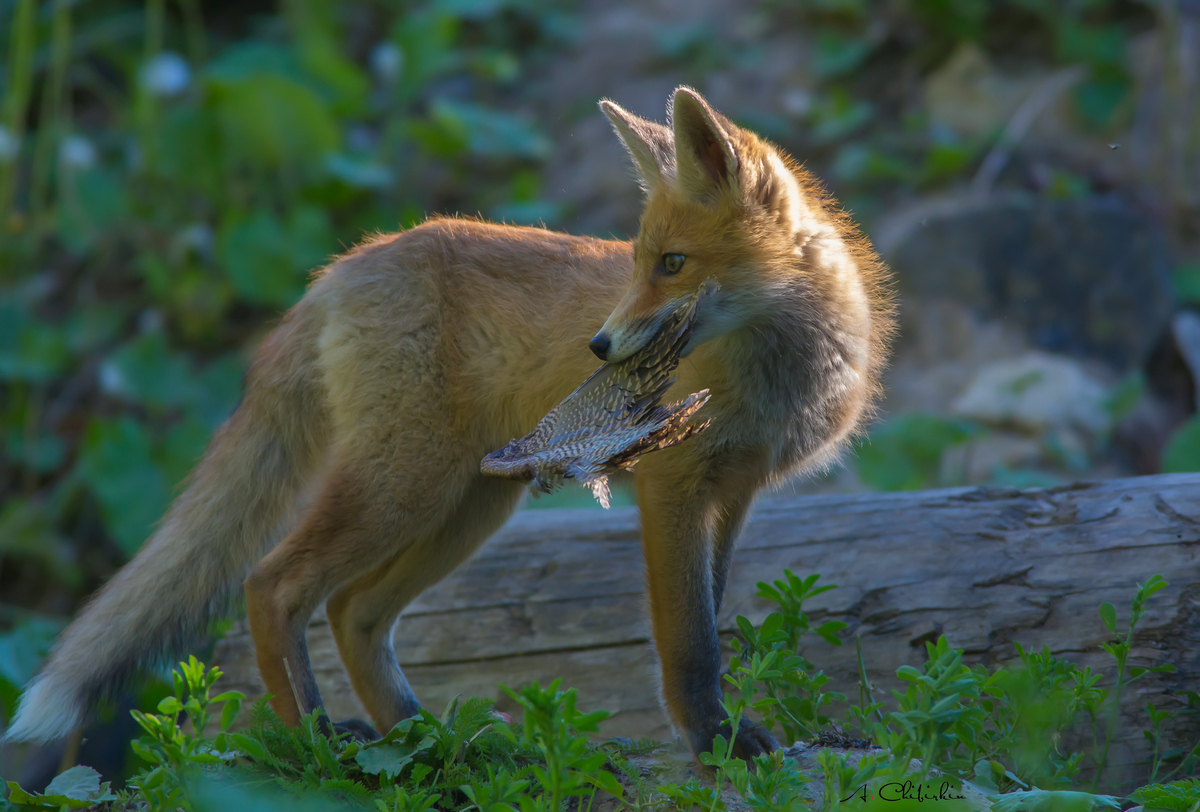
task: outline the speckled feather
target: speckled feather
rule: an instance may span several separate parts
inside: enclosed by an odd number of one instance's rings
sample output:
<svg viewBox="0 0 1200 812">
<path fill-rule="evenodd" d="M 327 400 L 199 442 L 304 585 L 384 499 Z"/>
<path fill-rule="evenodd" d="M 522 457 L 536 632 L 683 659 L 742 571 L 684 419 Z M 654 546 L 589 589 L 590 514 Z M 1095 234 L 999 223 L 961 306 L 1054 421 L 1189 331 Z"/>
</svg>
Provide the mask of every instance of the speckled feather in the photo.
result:
<svg viewBox="0 0 1200 812">
<path fill-rule="evenodd" d="M 578 388 L 538 422 L 533 431 L 483 458 L 480 471 L 487 475 L 529 482 L 532 488 L 548 494 L 569 478 L 588 486 L 603 506 L 608 508 L 610 497 L 607 475 L 632 467 L 643 454 L 676 445 L 706 429 L 708 422 L 689 426 L 688 421 L 708 400 L 708 389 L 695 393 L 676 403 L 664 405 L 659 401 L 675 380 L 674 372 L 694 326 L 701 302 L 719 287 L 711 278 L 671 315 L 646 346 L 620 363 L 603 365 Z"/>
</svg>

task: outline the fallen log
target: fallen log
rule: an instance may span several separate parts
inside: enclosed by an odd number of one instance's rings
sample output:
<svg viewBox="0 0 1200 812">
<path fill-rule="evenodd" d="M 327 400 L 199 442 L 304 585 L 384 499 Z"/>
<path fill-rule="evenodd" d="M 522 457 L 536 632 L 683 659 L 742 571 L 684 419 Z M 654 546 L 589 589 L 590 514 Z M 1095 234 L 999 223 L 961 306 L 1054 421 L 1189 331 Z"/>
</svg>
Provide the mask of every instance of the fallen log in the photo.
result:
<svg viewBox="0 0 1200 812">
<path fill-rule="evenodd" d="M 1146 755 L 1144 704 L 1149 700 L 1161 709 L 1179 704 L 1168 693 L 1200 686 L 1200 475 L 1186 474 L 1081 483 L 1052 489 L 960 489 L 890 494 L 814 496 L 760 501 L 743 535 L 718 623 L 728 640 L 739 614 L 759 622 L 773 607 L 755 595 L 757 582 L 780 577 L 784 567 L 840 586 L 811 601 L 810 618 L 844 620 L 843 638 L 860 637 L 868 676 L 879 698 L 898 685 L 896 667 L 924 662 L 924 643 L 943 635 L 971 661 L 992 666 L 1015 659 L 1014 641 L 1111 674 L 1111 658 L 1099 648 L 1110 638 L 1097 613 L 1101 602 L 1110 601 L 1125 624 L 1136 584 L 1162 573 L 1171 585 L 1154 598 L 1135 638 L 1133 666 L 1175 665 L 1176 673 L 1148 674 L 1123 697 L 1120 736 L 1109 759 L 1122 775 L 1133 775 Z M 397 656 L 421 701 L 438 711 L 456 694 L 495 696 L 502 711 L 514 706 L 497 685 L 561 679 L 579 690 L 581 707 L 613 710 L 605 735 L 670 737 L 669 724 L 659 705 L 656 665 L 645 613 L 637 512 L 630 508 L 607 511 L 533 510 L 520 512 L 465 566 L 411 604 L 394 631 Z M 309 630 L 309 651 L 332 718 L 363 715 L 340 663 L 324 614 L 317 614 Z M 215 659 L 227 673 L 223 685 L 260 697 L 262 690 L 244 624 L 218 643 Z M 838 648 L 818 639 L 806 646 L 805 655 L 832 678 L 830 686 L 857 696 L 858 664 L 853 643 Z M 1179 744 L 1194 742 L 1198 727 L 1186 720 L 1170 734 Z"/>
</svg>

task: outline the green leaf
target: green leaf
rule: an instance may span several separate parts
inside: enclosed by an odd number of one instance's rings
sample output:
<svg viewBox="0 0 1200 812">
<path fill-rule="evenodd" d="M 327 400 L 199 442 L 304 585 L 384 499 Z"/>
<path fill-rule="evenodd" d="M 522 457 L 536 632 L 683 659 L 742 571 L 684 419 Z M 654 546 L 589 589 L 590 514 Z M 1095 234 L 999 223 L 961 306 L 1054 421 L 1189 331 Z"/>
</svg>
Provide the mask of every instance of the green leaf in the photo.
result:
<svg viewBox="0 0 1200 812">
<path fill-rule="evenodd" d="M 293 51 L 285 46 L 266 42 L 259 39 L 252 39 L 237 44 L 224 50 L 210 62 L 206 69 L 206 79 L 221 85 L 252 81 L 261 74 L 275 74 L 299 81 L 303 79 L 304 73 Z"/>
<path fill-rule="evenodd" d="M 843 644 L 842 639 L 837 636 L 837 632 L 848 626 L 845 622 L 835 620 L 831 620 L 822 624 L 814 630 L 816 633 L 832 645 L 839 646 Z"/>
<path fill-rule="evenodd" d="M 85 766 L 76 766 L 65 771 L 53 779 L 46 788 L 46 795 L 61 795 L 78 800 L 96 800 L 101 793 L 100 773 L 93 769 Z"/>
<path fill-rule="evenodd" d="M 1121 802 L 1113 796 L 1095 795 L 1086 792 L 1064 791 L 1028 790 L 988 797 L 992 802 L 992 812 L 1090 812 L 1097 809 L 1121 809 Z"/>
<path fill-rule="evenodd" d="M 263 743 L 247 735 L 240 733 L 232 733 L 230 737 L 239 750 L 258 761 L 268 761 L 269 755 Z"/>
<path fill-rule="evenodd" d="M 602 769 L 592 775 L 586 776 L 587 780 L 616 798 L 621 799 L 624 797 L 624 793 L 623 788 L 620 782 L 614 774 Z"/>
<path fill-rule="evenodd" d="M 868 123 L 874 116 L 874 106 L 865 100 L 855 99 L 843 88 L 835 88 L 829 96 L 818 100 L 813 106 L 811 138 L 815 143 L 828 143 L 842 139 L 852 134 Z"/>
<path fill-rule="evenodd" d="M 1200 471 L 1200 413 L 1188 419 L 1170 438 L 1162 454 L 1161 468 L 1163 473 L 1179 473 Z"/>
<path fill-rule="evenodd" d="M 364 111 L 369 90 L 369 81 L 365 72 L 341 52 L 335 19 L 331 13 L 332 6 L 312 5 L 305 8 L 295 49 L 303 70 L 319 87 L 323 95 L 331 104 L 332 110 L 340 116 L 358 115 Z"/>
<path fill-rule="evenodd" d="M 212 362 L 202 369 L 195 378 L 196 386 L 193 393 L 195 397 L 192 406 L 196 415 L 211 430 L 223 423 L 232 413 L 240 401 L 246 366 L 245 362 L 239 355 L 231 354 Z"/>
<path fill-rule="evenodd" d="M 130 557 L 141 547 L 151 527 L 162 515 L 170 499 L 169 485 L 155 461 L 151 440 L 143 426 L 130 417 L 114 420 L 94 419 L 86 428 L 80 448 L 78 470 L 99 503 L 105 526 L 123 552 Z"/>
<path fill-rule="evenodd" d="M 0 300 L 0 380 L 20 380 L 36 382 L 47 381 L 61 374 L 66 368 L 70 360 L 67 338 L 63 331 L 52 325 L 39 321 L 31 315 L 29 304 L 16 294 L 6 292 Z"/>
<path fill-rule="evenodd" d="M 1144 806 L 1150 810 L 1172 810 L 1178 812 L 1187 812 L 1200 802 L 1200 779 L 1191 778 L 1165 784 L 1155 784 L 1144 786 L 1131 793 L 1129 799 Z"/>
<path fill-rule="evenodd" d="M 362 750 L 355 757 L 356 763 L 368 774 L 394 778 L 398 776 L 405 766 L 411 763 L 414 753 L 413 748 L 397 744 L 389 744 Z"/>
<path fill-rule="evenodd" d="M 429 125 L 414 131 L 415 136 L 436 154 L 452 155 L 464 149 L 472 154 L 485 157 L 542 160 L 549 156 L 551 149 L 550 141 L 532 125 L 511 114 L 469 103 L 438 100 L 432 104 Z"/>
<path fill-rule="evenodd" d="M 392 171 L 385 165 L 369 160 L 360 159 L 341 153 L 329 153 L 324 162 L 324 168 L 329 175 L 347 185 L 364 189 L 384 189 L 390 187 L 394 180 Z"/>
<path fill-rule="evenodd" d="M 1116 629 L 1116 617 L 1115 608 L 1110 602 L 1103 602 L 1099 609 L 1102 621 L 1108 630 L 1115 633 Z"/>
<path fill-rule="evenodd" d="M 37 561 L 63 586 L 78 586 L 81 575 L 77 551 L 72 543 L 59 532 L 56 507 L 53 502 L 32 498 L 10 498 L 0 511 L 0 553 L 18 559 Z"/>
<path fill-rule="evenodd" d="M 975 433 L 975 427 L 968 422 L 919 413 L 910 413 L 899 416 L 876 428 L 858 448 L 856 466 L 859 476 L 870 486 L 880 490 L 890 491 L 919 489 L 937 484 L 943 452 L 966 441 Z"/>
<path fill-rule="evenodd" d="M 219 199 L 223 193 L 223 159 L 228 157 L 222 143 L 222 133 L 218 115 L 211 107 L 190 106 L 173 106 L 165 110 L 161 123 L 156 129 L 154 146 L 155 172 L 181 190 L 197 191 L 210 198 Z"/>
<path fill-rule="evenodd" d="M 222 731 L 228 731 L 232 726 L 241 710 L 241 698 L 237 697 L 232 697 L 224 701 L 220 721 L 220 726 Z"/>
<path fill-rule="evenodd" d="M 131 401 L 161 408 L 182 404 L 192 398 L 194 386 L 189 358 L 170 349 L 165 336 L 160 330 L 145 333 L 129 342 L 109 356 L 101 370 L 101 382 L 108 393 Z"/>
<path fill-rule="evenodd" d="M 1175 270 L 1172 276 L 1173 285 L 1176 295 L 1182 303 L 1193 304 L 1200 303 L 1200 262 L 1192 262 L 1183 264 Z"/>
<path fill-rule="evenodd" d="M 813 62 L 813 69 L 819 77 L 832 78 L 853 72 L 864 62 L 873 50 L 874 44 L 868 37 L 862 36 L 846 35 L 832 29 L 823 29 L 817 32 Z"/>
<path fill-rule="evenodd" d="M 58 195 L 57 228 L 59 235 L 66 245 L 76 252 L 82 253 L 91 247 L 93 243 L 114 231 L 113 226 L 127 215 L 129 202 L 126 185 L 115 173 L 101 167 L 61 172 Z"/>
<path fill-rule="evenodd" d="M 268 210 L 260 209 L 245 217 L 234 214 L 227 216 L 218 233 L 219 254 L 223 269 L 239 295 L 250 303 L 282 307 L 290 307 L 303 294 L 303 281 L 293 264 L 286 233 L 281 223 Z"/>
<path fill-rule="evenodd" d="M 7 782 L 10 792 L 8 802 L 41 808 L 60 809 L 64 807 L 72 809 L 83 809 L 105 801 L 115 800 L 116 796 L 111 793 L 107 783 L 101 784 L 99 773 L 89 767 L 77 766 L 64 771 L 49 783 L 44 794 L 32 794 L 22 790 L 16 782 Z"/>
<path fill-rule="evenodd" d="M 237 79 L 225 78 L 227 74 L 213 74 L 210 80 L 214 108 L 221 127 L 225 149 L 230 156 L 255 165 L 270 167 L 293 166 L 300 170 L 320 166 L 319 160 L 327 153 L 336 150 L 341 140 L 337 122 L 329 106 L 313 89 L 298 81 L 277 73 L 256 72 Z"/>
<path fill-rule="evenodd" d="M 0 711 L 7 722 L 16 710 L 18 699 L 24 687 L 34 675 L 47 654 L 56 636 L 64 626 L 61 621 L 40 615 L 32 615 L 17 623 L 12 629 L 0 635 Z"/>
<path fill-rule="evenodd" d="M 294 211 L 286 222 L 282 222 L 269 211 L 261 208 L 248 215 L 230 214 L 218 232 L 218 251 L 225 271 L 238 294 L 251 303 L 276 307 L 291 307 L 303 294 L 308 274 L 331 253 L 335 246 L 327 216 L 321 210 L 311 206 L 301 206 Z"/>
<path fill-rule="evenodd" d="M 164 441 L 156 457 L 166 482 L 171 486 L 172 491 L 192 471 L 203 455 L 211 435 L 210 429 L 196 418 L 190 416 L 174 424 L 168 431 Z"/>
</svg>

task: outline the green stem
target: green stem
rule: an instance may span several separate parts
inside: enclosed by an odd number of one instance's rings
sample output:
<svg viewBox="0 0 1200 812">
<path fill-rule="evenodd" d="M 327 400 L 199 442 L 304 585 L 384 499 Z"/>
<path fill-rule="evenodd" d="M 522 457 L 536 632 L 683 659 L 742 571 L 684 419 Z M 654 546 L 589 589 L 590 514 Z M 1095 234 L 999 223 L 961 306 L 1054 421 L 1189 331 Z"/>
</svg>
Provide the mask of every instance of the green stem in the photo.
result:
<svg viewBox="0 0 1200 812">
<path fill-rule="evenodd" d="M 1092 788 L 1093 793 L 1097 793 L 1102 776 L 1107 766 L 1107 760 L 1112 740 L 1115 734 L 1116 725 L 1120 710 L 1120 700 L 1125 680 L 1125 667 L 1132 635 L 1132 625 L 1118 657 L 1118 675 L 1113 697 L 1112 708 L 1109 715 L 1104 744 Z"/>
<path fill-rule="evenodd" d="M 55 148 L 69 128 L 69 112 L 66 102 L 66 83 L 70 57 L 71 23 L 70 5 L 68 0 L 55 0 L 51 41 L 51 54 L 50 69 L 43 97 L 39 121 L 39 131 L 34 155 L 30 199 L 30 210 L 35 234 L 41 236 L 48 230 L 47 213 L 50 207 L 49 198 L 50 179 L 55 158 Z"/>
<path fill-rule="evenodd" d="M 153 137 L 157 116 L 157 103 L 143 81 L 139 81 L 137 84 L 135 109 L 139 128 L 144 167 L 149 173 L 156 164 Z M 145 9 L 145 22 L 143 68 L 162 50 L 164 40 L 165 18 L 165 0 L 146 0 Z"/>
<path fill-rule="evenodd" d="M 190 59 L 196 69 L 203 65 L 207 58 L 207 35 L 204 25 L 202 13 L 198 0 L 178 0 L 184 18 L 185 32 Z"/>
<path fill-rule="evenodd" d="M 32 80 L 33 53 L 36 37 L 34 0 L 20 0 L 14 16 L 10 45 L 11 51 L 8 74 L 9 79 L 3 112 L 3 123 L 17 146 L 17 153 L 10 162 L 0 163 L 0 228 L 7 229 L 12 221 L 12 212 L 16 179 L 20 163 L 20 146 L 25 130 L 25 124 Z"/>
</svg>

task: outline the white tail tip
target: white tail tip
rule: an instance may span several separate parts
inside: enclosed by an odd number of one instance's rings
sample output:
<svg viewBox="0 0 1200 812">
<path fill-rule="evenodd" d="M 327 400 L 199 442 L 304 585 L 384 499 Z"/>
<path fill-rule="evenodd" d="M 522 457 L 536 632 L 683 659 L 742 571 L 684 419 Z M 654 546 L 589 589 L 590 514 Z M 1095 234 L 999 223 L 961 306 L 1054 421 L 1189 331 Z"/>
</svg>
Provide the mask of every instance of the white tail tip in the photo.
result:
<svg viewBox="0 0 1200 812">
<path fill-rule="evenodd" d="M 42 677 L 31 682 L 22 696 L 18 709 L 4 737 L 5 741 L 29 741 L 45 743 L 67 737 L 81 724 L 83 715 L 73 691 L 69 688 L 54 688 Z"/>
</svg>

